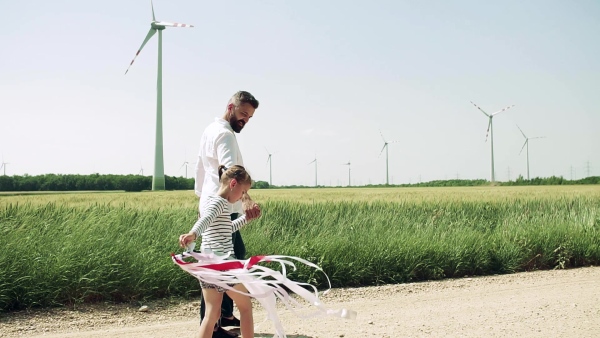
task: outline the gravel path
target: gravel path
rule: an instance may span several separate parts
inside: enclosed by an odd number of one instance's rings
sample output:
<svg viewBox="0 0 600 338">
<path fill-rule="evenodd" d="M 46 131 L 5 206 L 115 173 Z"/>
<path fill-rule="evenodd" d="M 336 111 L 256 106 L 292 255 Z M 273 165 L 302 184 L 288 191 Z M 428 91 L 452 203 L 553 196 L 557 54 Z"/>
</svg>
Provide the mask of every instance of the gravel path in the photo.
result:
<svg viewBox="0 0 600 338">
<path fill-rule="evenodd" d="M 322 299 L 332 308 L 346 307 L 358 311 L 358 317 L 354 321 L 331 318 L 300 319 L 283 309 L 279 313 L 289 338 L 326 338 L 339 337 L 354 338 L 377 337 L 600 337 L 600 267 L 590 267 L 568 270 L 543 271 L 484 277 L 454 279 L 441 281 L 347 289 L 334 289 Z M 79 306 L 73 309 L 34 310 L 0 315 L 0 337 L 127 337 L 193 337 L 198 327 L 198 301 L 171 301 L 150 302 L 147 313 L 138 311 L 139 306 L 102 304 Z M 255 306 L 256 337 L 272 337 L 274 332 L 271 323 L 264 320 L 265 312 Z"/>
</svg>

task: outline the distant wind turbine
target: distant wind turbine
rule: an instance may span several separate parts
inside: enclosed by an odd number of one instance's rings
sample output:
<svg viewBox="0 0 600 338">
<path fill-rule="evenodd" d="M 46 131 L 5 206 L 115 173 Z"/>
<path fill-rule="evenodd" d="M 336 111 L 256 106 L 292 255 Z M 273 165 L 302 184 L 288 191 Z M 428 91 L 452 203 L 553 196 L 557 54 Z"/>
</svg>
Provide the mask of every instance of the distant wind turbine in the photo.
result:
<svg viewBox="0 0 600 338">
<path fill-rule="evenodd" d="M 269 184 L 271 187 L 272 183 L 272 155 L 265 146 L 265 150 L 267 151 L 268 157 L 267 162 L 269 165 Z"/>
<path fill-rule="evenodd" d="M 341 164 L 343 165 L 347 165 L 348 167 L 348 186 L 351 186 L 351 165 L 350 161 L 347 163 Z"/>
<path fill-rule="evenodd" d="M 397 143 L 397 141 L 387 142 L 380 130 L 380 134 L 384 142 L 383 148 L 382 148 L 380 153 L 379 156 L 383 153 L 384 148 L 385 149 L 386 155 L 386 185 L 389 185 L 389 171 L 388 152 L 388 144 L 393 143 Z"/>
<path fill-rule="evenodd" d="M 470 101 L 475 107 L 488 117 L 489 121 L 488 123 L 488 127 L 486 133 L 486 142 L 487 140 L 488 133 L 490 135 L 491 145 L 491 183 L 495 182 L 494 163 L 494 158 L 493 135 L 493 118 L 494 116 L 511 108 L 515 106 L 513 105 L 509 106 L 491 114 L 486 113 L 486 112 L 474 103 Z"/>
<path fill-rule="evenodd" d="M 315 159 L 307 164 L 309 164 L 309 165 L 313 163 L 315 163 L 315 187 L 319 186 L 318 185 L 317 176 L 317 159 L 315 154 Z"/>
<path fill-rule="evenodd" d="M 164 190 L 165 188 L 164 166 L 163 151 L 162 116 L 162 31 L 167 27 L 193 27 L 192 25 L 186 24 L 156 21 L 152 2 L 151 0 L 152 18 L 151 27 L 146 37 L 130 64 L 125 73 L 126 74 L 145 45 L 158 30 L 158 61 L 157 84 L 157 99 L 156 122 L 155 156 L 154 165 L 154 171 L 152 185 L 152 190 Z"/>
<path fill-rule="evenodd" d="M 6 170 L 7 164 L 11 164 L 3 161 L 5 160 L 3 160 L 0 166 L 0 169 L 3 169 L 3 175 L 6 176 Z"/>
<path fill-rule="evenodd" d="M 185 177 L 187 180 L 187 173 L 189 162 L 186 160 L 185 160 L 180 168 L 180 169 L 184 167 L 185 165 Z"/>
<path fill-rule="evenodd" d="M 536 139 L 544 138 L 543 136 L 537 137 L 527 137 L 518 125 L 517 126 L 517 127 L 525 138 L 525 141 L 519 153 L 520 155 L 523 149 L 523 148 L 527 147 L 526 151 L 527 163 L 527 180 L 530 180 L 529 158 L 529 154 L 528 145 L 529 140 Z"/>
<path fill-rule="evenodd" d="M 143 177 L 143 167 L 141 163 L 140 164 L 140 172 L 139 170 L 138 175 L 142 175 Z"/>
</svg>

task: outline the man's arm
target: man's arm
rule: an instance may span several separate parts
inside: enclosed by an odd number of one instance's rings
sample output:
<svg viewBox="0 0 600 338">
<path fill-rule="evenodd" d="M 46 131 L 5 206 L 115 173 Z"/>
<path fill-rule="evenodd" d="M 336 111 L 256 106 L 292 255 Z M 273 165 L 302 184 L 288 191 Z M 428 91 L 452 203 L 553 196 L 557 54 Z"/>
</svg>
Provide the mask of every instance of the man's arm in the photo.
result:
<svg viewBox="0 0 600 338">
<path fill-rule="evenodd" d="M 196 165 L 195 168 L 195 184 L 194 188 L 195 190 L 195 194 L 199 197 L 201 197 L 203 184 L 204 184 L 205 172 L 201 156 L 199 155 L 197 159 Z"/>
<path fill-rule="evenodd" d="M 238 164 L 237 160 L 239 156 L 239 151 L 236 140 L 234 135 L 230 133 L 224 133 L 219 136 L 215 142 L 216 153 L 219 166 L 220 165 L 224 165 L 227 169 L 233 165 Z"/>
<path fill-rule="evenodd" d="M 220 165 L 223 165 L 228 168 L 233 165 L 238 164 L 237 161 L 240 156 L 236 140 L 234 135 L 229 133 L 225 133 L 216 140 L 217 155 Z M 260 208 L 246 193 L 242 197 L 242 206 L 246 215 L 249 220 L 260 217 L 261 213 Z"/>
</svg>

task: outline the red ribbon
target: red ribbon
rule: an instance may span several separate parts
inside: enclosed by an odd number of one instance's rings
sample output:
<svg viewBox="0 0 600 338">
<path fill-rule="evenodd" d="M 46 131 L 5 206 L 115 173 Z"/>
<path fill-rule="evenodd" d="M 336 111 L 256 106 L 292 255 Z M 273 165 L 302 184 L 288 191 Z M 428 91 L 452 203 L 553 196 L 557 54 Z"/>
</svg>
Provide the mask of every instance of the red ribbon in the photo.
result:
<svg viewBox="0 0 600 338">
<path fill-rule="evenodd" d="M 263 254 L 258 256 L 253 256 L 247 260 L 243 264 L 243 261 L 229 261 L 221 263 L 216 263 L 210 264 L 200 265 L 197 267 L 212 269 L 212 270 L 223 271 L 234 269 L 240 269 L 244 268 L 248 269 L 260 262 L 266 257 Z M 175 262 L 180 265 L 195 264 L 200 263 L 186 262 L 181 260 L 177 258 L 175 254 L 172 253 L 171 255 Z"/>
</svg>

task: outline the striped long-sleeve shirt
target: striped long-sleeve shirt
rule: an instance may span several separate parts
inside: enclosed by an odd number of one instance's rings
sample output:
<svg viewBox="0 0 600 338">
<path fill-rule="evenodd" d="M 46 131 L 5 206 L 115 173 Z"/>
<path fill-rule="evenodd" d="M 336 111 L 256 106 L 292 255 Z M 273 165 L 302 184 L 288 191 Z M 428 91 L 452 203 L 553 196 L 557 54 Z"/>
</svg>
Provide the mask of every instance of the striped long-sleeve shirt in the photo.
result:
<svg viewBox="0 0 600 338">
<path fill-rule="evenodd" d="M 232 233 L 238 230 L 247 223 L 245 215 L 238 218 L 232 222 L 230 214 L 230 203 L 225 199 L 217 195 L 218 196 L 208 196 L 206 205 L 201 216 L 194 225 L 191 231 L 195 233 L 197 237 L 202 237 L 201 250 L 214 252 L 221 255 L 226 254 L 232 255 L 234 251 L 232 239 Z"/>
</svg>

